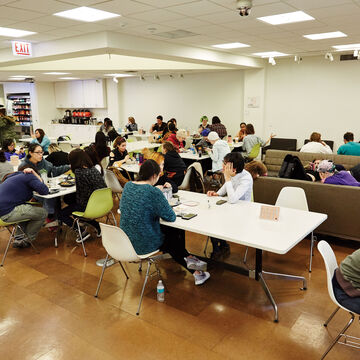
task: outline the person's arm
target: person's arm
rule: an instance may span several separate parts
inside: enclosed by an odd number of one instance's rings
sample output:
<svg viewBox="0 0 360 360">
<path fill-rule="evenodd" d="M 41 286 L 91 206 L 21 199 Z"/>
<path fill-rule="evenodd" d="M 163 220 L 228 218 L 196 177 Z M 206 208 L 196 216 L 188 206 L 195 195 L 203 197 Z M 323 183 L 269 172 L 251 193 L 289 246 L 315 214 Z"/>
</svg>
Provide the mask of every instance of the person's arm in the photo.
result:
<svg viewBox="0 0 360 360">
<path fill-rule="evenodd" d="M 343 155 L 344 154 L 343 147 L 344 146 L 340 146 L 337 151 L 338 156 L 339 155 Z"/>
<path fill-rule="evenodd" d="M 10 158 L 12 154 L 8 152 L 4 152 L 6 160 L 6 161 L 10 161 L 11 159 Z"/>
<path fill-rule="evenodd" d="M 262 141 L 262 147 L 266 146 L 271 140 L 272 138 L 276 136 L 276 134 L 271 133 L 271 134 L 268 140 L 264 143 Z"/>
<path fill-rule="evenodd" d="M 219 196 L 226 196 L 227 194 L 227 190 L 225 184 L 215 193 Z"/>
<path fill-rule="evenodd" d="M 249 178 L 243 178 L 240 183 L 234 191 L 234 189 L 231 181 L 227 181 L 224 185 L 225 186 L 228 198 L 228 202 L 232 204 L 238 202 L 240 198 L 244 196 L 244 195 L 252 186 L 252 180 L 249 176 Z"/>
<path fill-rule="evenodd" d="M 176 215 L 174 211 L 169 204 L 165 197 L 162 193 L 160 189 L 156 188 L 152 188 L 153 192 L 154 196 L 153 195 L 154 200 L 153 203 L 154 203 L 156 215 L 160 217 L 162 219 L 169 222 L 175 222 L 176 218 Z"/>
<path fill-rule="evenodd" d="M 154 123 L 151 127 L 149 132 L 152 133 L 154 130 L 153 129 L 155 125 Z"/>
<path fill-rule="evenodd" d="M 47 165 L 48 171 L 48 175 L 55 177 L 63 174 L 69 170 L 70 170 L 70 166 L 68 165 L 63 165 L 55 167 L 51 163 L 46 160 L 45 161 L 50 165 Z"/>
<path fill-rule="evenodd" d="M 219 153 L 217 148 L 218 147 L 214 145 L 212 149 L 212 151 L 210 151 L 209 155 L 212 160 L 214 161 L 218 161 L 219 159 Z"/>
<path fill-rule="evenodd" d="M 50 192 L 49 191 L 48 187 L 44 184 L 41 178 L 33 169 L 29 168 L 28 168 L 24 170 L 24 173 L 27 174 L 28 179 L 28 183 L 30 187 L 33 191 L 35 191 L 41 195 L 46 195 Z"/>
<path fill-rule="evenodd" d="M 45 135 L 43 138 L 42 142 L 40 143 L 42 144 L 40 144 L 44 151 L 47 151 L 49 146 L 51 143 L 50 139 Z"/>
<path fill-rule="evenodd" d="M 328 154 L 332 154 L 332 150 L 331 150 L 330 146 L 323 142 L 322 145 L 323 143 L 325 153 Z"/>
</svg>

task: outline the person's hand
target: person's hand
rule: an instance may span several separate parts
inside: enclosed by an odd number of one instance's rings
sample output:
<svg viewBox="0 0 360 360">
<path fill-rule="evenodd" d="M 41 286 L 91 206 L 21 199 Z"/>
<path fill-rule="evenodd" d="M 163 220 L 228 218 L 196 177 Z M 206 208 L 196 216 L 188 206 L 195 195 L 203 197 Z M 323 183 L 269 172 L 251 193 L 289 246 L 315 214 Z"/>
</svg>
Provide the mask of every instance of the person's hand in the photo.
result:
<svg viewBox="0 0 360 360">
<path fill-rule="evenodd" d="M 277 136 L 276 135 L 276 134 L 271 133 L 270 138 L 271 139 Z"/>
<path fill-rule="evenodd" d="M 230 181 L 231 179 L 231 177 L 235 176 L 236 172 L 234 168 L 233 167 L 233 163 L 229 162 L 225 165 L 224 169 L 224 173 L 225 181 Z"/>
<path fill-rule="evenodd" d="M 113 163 L 113 166 L 117 167 L 121 167 L 123 163 L 122 161 L 117 161 Z"/>
<path fill-rule="evenodd" d="M 130 156 L 128 155 L 126 155 L 124 159 L 125 162 L 130 159 Z"/>
<path fill-rule="evenodd" d="M 165 188 L 171 188 L 171 184 L 168 182 L 164 182 L 166 183 L 162 186 Z"/>
<path fill-rule="evenodd" d="M 220 196 L 216 193 L 218 192 L 212 191 L 208 191 L 207 194 L 207 196 L 211 197 L 214 196 Z"/>
<path fill-rule="evenodd" d="M 27 168 L 22 171 L 26 174 L 30 173 L 35 174 L 36 174 L 34 170 L 35 169 L 29 168 Z"/>
<path fill-rule="evenodd" d="M 109 156 L 112 158 L 115 156 L 113 152 L 110 152 Z"/>
</svg>

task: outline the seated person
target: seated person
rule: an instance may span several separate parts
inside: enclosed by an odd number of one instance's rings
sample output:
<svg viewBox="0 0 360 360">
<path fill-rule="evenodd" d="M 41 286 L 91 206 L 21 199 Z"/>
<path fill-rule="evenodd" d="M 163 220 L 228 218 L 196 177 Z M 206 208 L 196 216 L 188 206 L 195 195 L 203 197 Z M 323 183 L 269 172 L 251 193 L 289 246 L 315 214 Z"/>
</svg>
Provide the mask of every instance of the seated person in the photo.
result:
<svg viewBox="0 0 360 360">
<path fill-rule="evenodd" d="M 263 147 L 267 145 L 271 140 L 272 138 L 276 136 L 275 134 L 271 134 L 269 138 L 266 142 L 256 135 L 255 134 L 254 126 L 251 124 L 247 124 L 246 127 L 246 135 L 243 139 L 243 143 L 242 147 L 245 151 L 246 152 L 242 155 L 246 157 L 251 153 L 251 151 L 255 145 L 260 143 L 260 146 Z"/>
<path fill-rule="evenodd" d="M 150 133 L 161 135 L 165 128 L 166 128 L 166 124 L 167 123 L 163 122 L 163 117 L 160 115 L 158 115 L 156 119 L 156 123 L 152 125 L 150 129 Z"/>
<path fill-rule="evenodd" d="M 31 144 L 36 144 L 41 146 L 45 154 L 49 153 L 48 152 L 48 148 L 51 142 L 49 138 L 45 134 L 44 130 L 39 128 L 35 130 L 35 134 L 32 135 L 33 139 L 31 142 Z"/>
<path fill-rule="evenodd" d="M 99 158 L 100 162 L 105 158 L 108 157 L 111 151 L 111 150 L 107 145 L 107 139 L 104 133 L 105 132 L 98 131 L 96 134 L 95 139 L 95 143 L 91 144 L 91 146 L 94 146 Z"/>
<path fill-rule="evenodd" d="M 106 185 L 103 178 L 99 172 L 94 166 L 88 154 L 83 149 L 74 149 L 69 153 L 69 158 L 71 169 L 75 175 L 76 187 L 76 201 L 72 203 L 60 210 L 57 218 L 70 227 L 72 227 L 73 223 L 72 212 L 77 211 L 81 212 L 85 211 L 88 201 L 92 193 L 97 189 L 106 188 Z M 92 226 L 96 229 L 98 238 L 101 236 L 101 230 L 97 220 L 83 220 Z M 82 236 L 83 240 L 89 239 L 90 235 L 83 226 L 81 228 Z M 76 242 L 81 242 L 79 237 Z"/>
<path fill-rule="evenodd" d="M 100 161 L 99 160 L 97 153 L 95 150 L 96 149 L 92 146 L 88 146 L 83 149 L 90 158 L 96 170 L 98 170 L 101 175 L 104 176 L 104 171 Z"/>
<path fill-rule="evenodd" d="M 356 186 L 360 186 L 360 183 L 347 171 L 337 171 L 335 165 L 332 161 L 326 160 L 322 160 L 318 166 L 317 170 L 319 173 L 322 183 L 328 184 L 339 185 Z"/>
<path fill-rule="evenodd" d="M 244 169 L 249 172 L 254 180 L 255 180 L 261 176 L 267 176 L 268 170 L 267 172 L 267 167 L 260 161 L 253 160 L 253 161 L 246 163 Z"/>
<path fill-rule="evenodd" d="M 228 203 L 236 203 L 242 200 L 247 201 L 251 201 L 253 185 L 253 179 L 250 173 L 246 170 L 244 170 L 244 159 L 240 153 L 234 152 L 236 153 L 229 153 L 224 157 L 223 166 L 223 171 L 225 179 L 225 183 L 217 192 L 213 191 L 208 191 L 207 196 L 228 196 Z M 230 253 L 230 248 L 226 241 L 213 238 L 211 238 L 213 249 L 211 256 L 212 259 L 217 260 L 222 256 L 227 257 Z"/>
<path fill-rule="evenodd" d="M 166 173 L 168 178 L 175 182 L 177 186 L 180 186 L 184 178 L 186 170 L 186 166 L 182 158 L 181 158 L 173 144 L 169 142 L 166 142 L 162 146 L 164 156 L 165 154 L 164 165 L 164 169 Z"/>
<path fill-rule="evenodd" d="M 343 260 L 340 265 L 335 271 L 332 281 L 334 292 L 335 297 L 339 303 L 345 307 L 349 310 L 357 314 L 360 314 L 360 249 L 354 252 Z"/>
<path fill-rule="evenodd" d="M 214 116 L 212 119 L 212 123 L 209 127 L 211 132 L 216 132 L 218 135 L 220 139 L 222 139 L 227 136 L 227 132 L 226 128 L 221 122 L 218 116 Z"/>
<path fill-rule="evenodd" d="M 4 176 L 15 171 L 12 165 L 7 161 L 6 160 L 5 154 L 3 150 L 0 150 L 0 183 L 1 183 Z"/>
<path fill-rule="evenodd" d="M 201 124 L 199 126 L 198 133 L 200 134 L 202 133 L 204 129 L 209 129 L 209 133 L 210 131 L 210 125 L 208 123 L 208 118 L 207 116 L 203 116 L 200 118 L 200 122 Z"/>
<path fill-rule="evenodd" d="M 159 218 L 172 223 L 176 220 L 176 214 L 169 204 L 160 190 L 154 186 L 158 181 L 161 170 L 158 164 L 153 160 L 146 160 L 141 166 L 137 181 L 132 181 L 127 183 L 124 188 L 120 204 L 121 217 L 120 220 L 120 227 L 128 236 L 137 254 L 142 255 L 150 253 L 159 249 L 165 253 L 169 253 L 176 262 L 193 274 L 196 285 L 200 285 L 210 278 L 210 273 L 202 271 L 206 267 L 206 263 L 190 255 L 185 248 L 185 234 L 183 230 L 180 230 L 160 224 Z"/>
<path fill-rule="evenodd" d="M 216 172 L 222 170 L 223 162 L 225 155 L 226 155 L 231 152 L 229 146 L 226 141 L 220 139 L 218 133 L 214 131 L 211 131 L 208 136 L 208 140 L 212 145 L 212 149 L 207 148 L 205 149 L 208 153 L 210 157 L 212 160 L 212 172 Z"/>
<path fill-rule="evenodd" d="M 109 166 L 114 166 L 119 167 L 123 164 L 128 160 L 130 159 L 130 157 L 126 149 L 126 139 L 120 136 L 115 139 L 115 140 L 113 144 L 114 149 L 110 152 Z"/>
<path fill-rule="evenodd" d="M 345 155 L 360 156 L 360 143 L 358 143 L 354 142 L 354 134 L 351 132 L 346 132 L 344 135 L 344 145 L 342 145 L 338 148 L 337 153 L 339 155 Z"/>
<path fill-rule="evenodd" d="M 125 126 L 126 130 L 129 132 L 139 131 L 138 130 L 138 126 L 135 121 L 134 117 L 128 117 L 128 122 Z"/>
<path fill-rule="evenodd" d="M 309 142 L 305 144 L 301 147 L 300 152 L 315 153 L 332 154 L 332 151 L 330 147 L 325 142 L 321 140 L 321 134 L 316 132 L 313 132 L 310 137 L 310 142 Z"/>
<path fill-rule="evenodd" d="M 47 195 L 49 192 L 48 188 L 43 182 L 36 170 L 27 164 L 25 166 L 19 167 L 19 171 L 8 175 L 0 185 L 0 218 L 5 222 L 14 222 L 29 219 L 29 221 L 18 224 L 27 236 L 27 240 L 22 239 L 13 241 L 13 247 L 20 248 L 31 246 L 29 242 L 34 242 L 47 216 L 47 211 L 41 207 L 36 207 L 25 203 L 33 198 L 33 190 L 42 195 Z"/>
<path fill-rule="evenodd" d="M 5 139 L 3 142 L 2 147 L 3 152 L 4 150 L 4 156 L 5 154 L 6 161 L 10 161 L 12 156 L 16 155 L 20 159 L 24 158 L 26 155 L 23 148 L 21 147 L 19 151 L 16 151 L 15 148 L 15 144 L 13 140 L 11 139 Z"/>
<path fill-rule="evenodd" d="M 240 142 L 244 140 L 243 139 L 246 135 L 246 124 L 245 122 L 241 122 L 240 125 L 240 129 L 236 136 Z"/>
<path fill-rule="evenodd" d="M 55 166 L 69 165 L 68 153 L 61 150 L 61 149 L 57 144 L 53 143 L 49 145 L 49 156 L 47 156 L 46 160 L 51 163 Z"/>
<path fill-rule="evenodd" d="M 112 130 L 114 129 L 112 121 L 110 118 L 105 118 L 103 123 L 100 128 L 99 131 L 104 133 L 105 136 L 108 136 L 108 133 Z"/>
<path fill-rule="evenodd" d="M 167 141 L 172 143 L 178 152 L 179 152 L 183 150 L 185 146 L 185 142 L 187 135 L 185 130 L 181 129 L 174 133 L 172 134 L 166 139 Z"/>
<path fill-rule="evenodd" d="M 176 135 L 177 130 L 175 124 L 171 121 L 169 121 L 166 127 L 163 132 L 162 142 L 167 141 L 170 136 L 174 134 Z"/>
</svg>

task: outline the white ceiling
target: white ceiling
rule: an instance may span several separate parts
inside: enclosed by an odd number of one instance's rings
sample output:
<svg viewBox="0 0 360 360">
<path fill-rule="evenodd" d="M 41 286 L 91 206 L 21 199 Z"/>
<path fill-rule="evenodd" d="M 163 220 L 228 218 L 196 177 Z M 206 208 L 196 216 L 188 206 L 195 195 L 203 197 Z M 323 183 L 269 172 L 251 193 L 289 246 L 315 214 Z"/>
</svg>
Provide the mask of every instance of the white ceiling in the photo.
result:
<svg viewBox="0 0 360 360">
<path fill-rule="evenodd" d="M 255 52 L 278 51 L 290 54 L 313 55 L 329 51 L 333 45 L 360 43 L 360 0 L 253 0 L 254 7 L 249 17 L 239 17 L 235 0 L 73 0 L 0 0 L 0 26 L 32 31 L 39 33 L 22 39 L 35 43 L 67 38 L 71 41 L 71 37 L 92 33 L 105 31 L 116 32 L 144 38 L 209 49 L 213 49 L 211 45 L 230 42 L 241 42 L 251 45 L 251 47 L 232 50 L 216 50 L 238 55 L 250 55 Z M 119 18 L 90 23 L 64 19 L 52 15 L 53 13 L 74 8 L 79 6 L 89 6 L 99 9 L 121 14 Z M 316 19 L 312 21 L 278 26 L 269 25 L 256 19 L 257 17 L 295 11 L 302 10 Z M 341 31 L 347 34 L 346 38 L 315 41 L 306 39 L 301 35 L 334 31 Z M 192 32 L 196 35 L 178 39 L 165 39 L 158 34 L 179 29 Z M 10 48 L 10 38 L 0 37 L 0 48 Z"/>
</svg>

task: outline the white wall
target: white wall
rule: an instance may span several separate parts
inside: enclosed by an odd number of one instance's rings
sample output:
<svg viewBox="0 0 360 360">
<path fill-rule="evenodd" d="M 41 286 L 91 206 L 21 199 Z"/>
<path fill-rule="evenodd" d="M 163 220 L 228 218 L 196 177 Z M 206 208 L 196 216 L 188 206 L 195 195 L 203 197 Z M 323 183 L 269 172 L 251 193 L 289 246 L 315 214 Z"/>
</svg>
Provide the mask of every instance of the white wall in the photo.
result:
<svg viewBox="0 0 360 360">
<path fill-rule="evenodd" d="M 347 131 L 354 132 L 356 142 L 360 140 L 359 116 L 360 72 L 360 61 L 346 61 L 340 62 L 337 56 L 334 62 L 326 61 L 322 56 L 313 58 L 305 58 L 299 65 L 292 60 L 277 59 L 277 66 L 267 66 L 266 86 L 265 91 L 266 101 L 264 127 L 265 134 L 273 130 L 279 137 L 298 138 L 298 148 L 303 144 L 303 140 L 309 137 L 312 131 L 316 131 L 322 133 L 322 138 L 335 141 L 335 149 L 342 144 L 343 134 Z"/>
<path fill-rule="evenodd" d="M 198 128 L 201 116 L 207 115 L 210 120 L 215 115 L 219 116 L 222 122 L 227 128 L 229 134 L 234 134 L 238 131 L 240 122 L 243 121 L 244 71 L 231 71 L 227 72 L 205 73 L 186 75 L 182 78 L 171 78 L 162 76 L 160 81 L 147 78 L 146 81 L 141 81 L 137 78 L 129 78 L 123 79 L 123 91 L 122 126 L 129 116 L 134 116 L 138 124 L 148 131 L 150 127 L 155 121 L 157 115 L 162 115 L 166 121 L 173 117 L 177 119 L 179 128 L 183 128 L 193 131 Z"/>
</svg>

